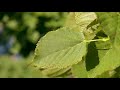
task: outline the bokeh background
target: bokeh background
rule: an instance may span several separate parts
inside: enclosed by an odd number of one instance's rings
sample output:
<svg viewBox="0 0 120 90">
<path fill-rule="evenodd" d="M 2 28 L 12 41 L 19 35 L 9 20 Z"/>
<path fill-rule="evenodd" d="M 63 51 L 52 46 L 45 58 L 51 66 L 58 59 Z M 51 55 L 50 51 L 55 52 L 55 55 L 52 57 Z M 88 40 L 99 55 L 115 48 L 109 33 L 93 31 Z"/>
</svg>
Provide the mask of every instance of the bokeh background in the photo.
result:
<svg viewBox="0 0 120 90">
<path fill-rule="evenodd" d="M 32 73 L 30 68 L 29 70 L 25 68 L 27 64 L 33 57 L 35 48 L 37 43 L 40 38 L 44 36 L 47 32 L 58 29 L 64 25 L 68 12 L 0 12 L 0 77 L 5 78 L 9 78 L 29 77 L 42 77 L 38 75 L 38 73 L 34 75 Z"/>
</svg>

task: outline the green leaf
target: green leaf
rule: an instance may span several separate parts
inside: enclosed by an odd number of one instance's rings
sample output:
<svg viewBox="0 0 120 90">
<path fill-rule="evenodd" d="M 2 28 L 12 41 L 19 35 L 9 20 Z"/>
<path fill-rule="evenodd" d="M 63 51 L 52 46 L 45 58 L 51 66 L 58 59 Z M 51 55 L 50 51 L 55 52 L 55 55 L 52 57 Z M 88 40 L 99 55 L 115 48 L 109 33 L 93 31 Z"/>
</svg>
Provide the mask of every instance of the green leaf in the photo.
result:
<svg viewBox="0 0 120 90">
<path fill-rule="evenodd" d="M 87 78 L 88 77 L 88 73 L 86 69 L 85 60 L 84 60 L 79 63 L 75 65 L 73 65 L 71 70 L 72 72 L 73 77 L 78 78 Z"/>
<path fill-rule="evenodd" d="M 76 64 L 82 60 L 82 58 L 86 53 L 86 42 L 83 42 L 85 38 L 84 37 L 83 33 L 79 28 L 75 27 L 65 27 L 63 28 L 62 28 L 58 30 L 47 33 L 38 43 L 35 51 L 34 63 L 33 64 L 39 68 L 59 68 L 61 69 L 66 68 L 73 65 L 74 64 Z"/>
<path fill-rule="evenodd" d="M 105 13 L 101 12 L 103 13 L 97 13 L 98 17 L 99 22 L 100 20 L 101 25 L 100 25 L 105 33 L 110 37 L 110 41 L 112 45 L 111 49 L 107 50 L 108 51 L 103 54 L 105 55 L 103 55 L 99 58 L 100 60 L 98 61 L 100 61 L 99 65 L 97 65 L 94 69 L 89 72 L 89 76 L 91 77 L 95 77 L 104 73 L 108 71 L 114 70 L 116 68 L 120 66 L 120 60 L 119 56 L 120 50 L 119 51 L 120 47 L 120 32 L 119 34 L 120 30 L 120 16 L 116 13 Z"/>
</svg>

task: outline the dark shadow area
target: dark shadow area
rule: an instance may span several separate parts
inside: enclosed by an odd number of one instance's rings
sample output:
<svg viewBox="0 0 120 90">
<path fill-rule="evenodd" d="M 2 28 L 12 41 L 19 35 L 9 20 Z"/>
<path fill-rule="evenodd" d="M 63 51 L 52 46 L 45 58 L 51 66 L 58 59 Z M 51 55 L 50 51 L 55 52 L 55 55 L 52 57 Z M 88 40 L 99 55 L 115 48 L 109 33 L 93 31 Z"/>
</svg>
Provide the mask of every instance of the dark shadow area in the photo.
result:
<svg viewBox="0 0 120 90">
<path fill-rule="evenodd" d="M 86 67 L 87 71 L 89 71 L 99 64 L 99 61 L 98 52 L 96 48 L 95 42 L 91 42 L 88 46 L 88 52 L 86 56 Z"/>
</svg>

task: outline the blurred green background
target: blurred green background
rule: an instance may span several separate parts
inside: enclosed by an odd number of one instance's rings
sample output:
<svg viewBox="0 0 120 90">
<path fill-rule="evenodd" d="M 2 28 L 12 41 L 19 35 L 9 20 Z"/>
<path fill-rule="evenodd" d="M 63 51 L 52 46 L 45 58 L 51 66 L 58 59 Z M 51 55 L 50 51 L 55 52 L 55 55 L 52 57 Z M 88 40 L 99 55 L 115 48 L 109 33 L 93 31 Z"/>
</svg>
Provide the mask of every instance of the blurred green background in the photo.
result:
<svg viewBox="0 0 120 90">
<path fill-rule="evenodd" d="M 33 72 L 32 71 L 24 68 L 27 64 L 27 62 L 33 58 L 34 51 L 36 46 L 36 44 L 40 38 L 44 36 L 47 32 L 54 30 L 63 26 L 65 22 L 68 12 L 0 12 L 0 77 L 37 77 L 40 75 L 35 75 L 29 74 Z"/>
</svg>

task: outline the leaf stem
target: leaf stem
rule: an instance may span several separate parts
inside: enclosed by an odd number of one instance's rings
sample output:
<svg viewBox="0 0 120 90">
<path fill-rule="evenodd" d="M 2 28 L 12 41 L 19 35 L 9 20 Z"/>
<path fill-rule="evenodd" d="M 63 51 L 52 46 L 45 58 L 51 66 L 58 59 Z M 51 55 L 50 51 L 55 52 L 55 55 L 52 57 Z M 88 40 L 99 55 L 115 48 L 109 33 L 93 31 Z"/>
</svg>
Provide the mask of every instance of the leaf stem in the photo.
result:
<svg viewBox="0 0 120 90">
<path fill-rule="evenodd" d="M 106 38 L 99 39 L 89 40 L 84 40 L 84 42 L 92 42 L 101 41 L 105 42 L 111 39 L 108 37 Z"/>
</svg>

